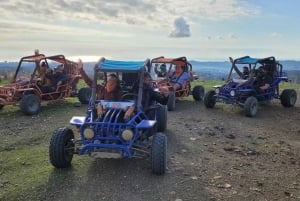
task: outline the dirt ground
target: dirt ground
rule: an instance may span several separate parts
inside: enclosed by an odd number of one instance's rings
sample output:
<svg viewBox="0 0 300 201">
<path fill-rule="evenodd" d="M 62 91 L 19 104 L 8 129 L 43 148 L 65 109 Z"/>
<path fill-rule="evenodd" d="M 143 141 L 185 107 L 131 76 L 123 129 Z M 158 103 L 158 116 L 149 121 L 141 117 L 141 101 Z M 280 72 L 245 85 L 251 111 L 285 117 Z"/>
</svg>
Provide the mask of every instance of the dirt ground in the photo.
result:
<svg viewBox="0 0 300 201">
<path fill-rule="evenodd" d="M 166 174 L 162 176 L 152 175 L 149 161 L 141 159 L 124 159 L 120 160 L 104 159 L 94 159 L 87 157 L 74 156 L 72 168 L 63 171 L 52 168 L 42 174 L 48 175 L 44 186 L 39 189 L 38 200 L 71 200 L 140 201 L 244 201 L 267 201 L 300 200 L 300 107 L 299 100 L 294 108 L 283 108 L 280 103 L 275 101 L 268 105 L 260 106 L 256 118 L 245 117 L 241 108 L 217 103 L 215 109 L 206 109 L 202 102 L 196 102 L 189 100 L 182 100 L 176 103 L 176 110 L 168 113 L 168 126 L 166 133 L 168 140 L 168 151 L 167 155 L 168 161 Z M 38 129 L 44 130 L 42 124 L 53 124 L 64 121 L 67 123 L 69 119 L 65 117 L 56 118 L 54 113 L 48 116 L 44 116 L 43 111 L 38 117 L 26 118 L 21 115 L 15 121 L 20 135 L 27 133 L 26 125 L 34 126 Z M 0 115 L 1 119 L 1 135 L 10 132 L 13 128 L 13 122 Z M 78 108 L 73 108 L 68 115 L 85 111 L 85 105 Z M 32 120 L 41 122 L 32 125 Z M 26 200 L 26 198 L 20 196 L 19 200 Z M 23 129 L 18 129 L 20 122 Z"/>
</svg>

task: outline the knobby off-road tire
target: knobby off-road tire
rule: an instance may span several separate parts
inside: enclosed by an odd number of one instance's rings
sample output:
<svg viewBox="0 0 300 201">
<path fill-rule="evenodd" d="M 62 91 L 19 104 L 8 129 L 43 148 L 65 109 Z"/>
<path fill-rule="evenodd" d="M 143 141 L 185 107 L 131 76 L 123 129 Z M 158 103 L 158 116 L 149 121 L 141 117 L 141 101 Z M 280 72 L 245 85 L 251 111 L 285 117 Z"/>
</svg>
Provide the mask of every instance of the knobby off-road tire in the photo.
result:
<svg viewBox="0 0 300 201">
<path fill-rule="evenodd" d="M 157 131 L 160 132 L 164 132 L 166 130 L 167 126 L 167 106 L 165 105 L 160 105 L 162 106 L 158 109 L 157 110 Z"/>
<path fill-rule="evenodd" d="M 167 138 L 165 134 L 161 133 L 156 133 L 153 137 L 152 142 L 151 159 L 152 167 L 152 171 L 153 173 L 158 175 L 162 175 L 165 173 L 167 161 L 167 154 L 166 156 L 167 148 Z"/>
<path fill-rule="evenodd" d="M 53 166 L 57 168 L 66 168 L 70 166 L 72 161 L 75 147 L 73 140 L 74 140 L 74 135 L 72 130 L 68 128 L 58 128 L 53 134 L 50 143 L 49 149 L 49 153 L 50 161 Z"/>
<path fill-rule="evenodd" d="M 175 92 L 174 91 L 170 91 L 169 93 L 168 104 L 167 102 L 168 110 L 169 111 L 173 111 L 175 110 L 176 100 Z"/>
<path fill-rule="evenodd" d="M 28 94 L 23 96 L 20 102 L 20 110 L 26 115 L 34 115 L 39 113 L 41 106 L 41 101 L 39 97 L 34 94 Z"/>
<path fill-rule="evenodd" d="M 293 107 L 295 104 L 297 100 L 297 94 L 295 90 L 293 89 L 284 89 L 281 94 L 280 96 L 281 104 L 285 107 Z"/>
<path fill-rule="evenodd" d="M 198 85 L 194 87 L 192 91 L 192 94 L 195 101 L 199 101 L 203 100 L 205 92 L 205 90 L 203 86 Z"/>
<path fill-rule="evenodd" d="M 210 90 L 205 94 L 204 99 L 204 104 L 206 107 L 207 108 L 214 108 L 214 107 L 216 103 L 216 98 L 213 96 L 217 93 L 213 90 Z"/>
<path fill-rule="evenodd" d="M 258 103 L 257 99 L 253 96 L 251 96 L 247 98 L 245 102 L 244 108 L 246 116 L 250 117 L 254 117 L 256 115 L 258 107 Z"/>
<path fill-rule="evenodd" d="M 83 88 L 81 88 L 78 92 L 78 97 L 79 101 L 83 104 L 88 104 L 91 96 L 92 92 L 91 88 L 85 87 Z"/>
</svg>

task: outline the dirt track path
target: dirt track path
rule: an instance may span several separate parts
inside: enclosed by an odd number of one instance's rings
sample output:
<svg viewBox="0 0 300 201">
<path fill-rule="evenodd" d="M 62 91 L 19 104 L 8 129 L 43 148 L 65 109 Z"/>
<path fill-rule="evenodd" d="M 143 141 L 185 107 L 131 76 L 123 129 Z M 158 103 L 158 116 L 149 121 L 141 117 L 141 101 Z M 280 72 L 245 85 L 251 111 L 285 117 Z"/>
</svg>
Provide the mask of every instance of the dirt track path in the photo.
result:
<svg viewBox="0 0 300 201">
<path fill-rule="evenodd" d="M 167 201 L 208 201 L 224 200 L 228 201 L 255 200 L 300 200 L 300 108 L 299 100 L 295 108 L 284 108 L 277 102 L 259 108 L 256 118 L 246 118 L 240 108 L 224 105 L 217 105 L 215 109 L 206 109 L 202 102 L 196 102 L 184 100 L 177 103 L 176 110 L 168 113 L 168 128 L 166 132 L 168 139 L 168 170 L 164 176 L 156 176 L 151 173 L 149 161 L 140 159 L 106 160 L 101 159 L 95 160 L 86 156 L 74 156 L 72 168 L 65 170 L 56 170 L 46 161 L 49 170 L 43 173 L 47 178 L 44 185 L 39 187 L 40 193 L 39 200 L 73 200 L 91 200 L 122 201 L 126 200 L 137 201 L 150 201 L 154 200 Z M 70 114 L 82 114 L 85 106 L 73 109 L 63 117 L 56 117 L 45 111 L 38 116 L 30 118 L 19 116 L 14 119 L 8 119 L 8 115 L 1 115 L 1 136 L 5 133 L 4 137 L 13 135 L 17 136 L 28 135 L 31 129 L 39 129 L 41 133 L 46 132 L 49 128 L 43 126 L 52 125 L 58 127 L 66 125 Z M 28 200 L 30 193 L 26 194 L 18 200 Z M 43 136 L 42 141 L 47 144 L 48 136 Z M 47 161 L 47 153 L 41 153 Z M 34 146 L 31 140 L 29 146 Z M 38 143 L 41 139 L 36 139 Z"/>
</svg>

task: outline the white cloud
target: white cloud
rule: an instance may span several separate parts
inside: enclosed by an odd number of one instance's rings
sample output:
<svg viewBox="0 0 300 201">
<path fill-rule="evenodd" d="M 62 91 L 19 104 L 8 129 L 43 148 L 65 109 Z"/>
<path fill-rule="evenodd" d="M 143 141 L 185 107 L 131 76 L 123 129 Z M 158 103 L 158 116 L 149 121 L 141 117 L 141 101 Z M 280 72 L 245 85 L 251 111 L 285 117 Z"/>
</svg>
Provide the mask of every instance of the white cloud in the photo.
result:
<svg viewBox="0 0 300 201">
<path fill-rule="evenodd" d="M 152 50 L 157 55 L 157 50 L 167 46 L 177 50 L 173 53 L 178 55 L 178 48 L 187 48 L 182 50 L 183 54 L 191 50 L 191 46 L 201 43 L 207 38 L 205 45 L 210 46 L 214 43 L 221 44 L 217 41 L 220 34 L 224 39 L 235 38 L 235 34 L 227 35 L 228 30 L 222 30 L 218 25 L 229 19 L 238 19 L 242 16 L 256 15 L 261 10 L 245 0 L 185 0 L 181 1 L 165 0 L 125 0 L 53 0 L 49 1 L 33 0 L 0 0 L 1 4 L 0 11 L 0 38 L 3 49 L 1 56 L 5 58 L 18 51 L 23 54 L 24 50 L 44 47 L 54 52 L 57 51 L 75 55 L 81 54 L 86 55 L 102 54 L 109 55 L 128 55 L 132 57 L 136 57 L 143 53 L 147 56 Z M 178 37 L 190 37 L 183 41 L 175 42 L 167 36 Z M 204 47 L 198 44 L 197 48 Z"/>
<path fill-rule="evenodd" d="M 203 0 L 175 1 L 157 0 L 154 4 L 152 0 L 112 0 L 108 1 L 100 0 L 91 0 L 87 1 L 75 0 L 63 0 L 47 1 L 33 0 L 29 1 L 21 0 L 10 0 L 1 2 L 0 14 L 1 12 L 2 19 L 9 20 L 41 21 L 45 23 L 59 21 L 64 21 L 70 25 L 73 23 L 86 23 L 91 24 L 96 23 L 107 24 L 132 24 L 144 26 L 169 26 L 175 18 L 182 16 L 190 20 L 199 18 L 203 19 L 220 20 L 241 16 L 252 15 L 259 10 L 255 7 L 245 3 L 245 1 L 235 0 L 224 0 L 220 1 L 212 0 Z"/>
<path fill-rule="evenodd" d="M 179 38 L 180 37 L 190 37 L 191 33 L 190 35 L 190 30 L 189 26 L 186 21 L 183 17 L 182 17 L 175 19 L 174 23 L 174 27 L 175 29 L 168 35 L 171 37 Z"/>
</svg>

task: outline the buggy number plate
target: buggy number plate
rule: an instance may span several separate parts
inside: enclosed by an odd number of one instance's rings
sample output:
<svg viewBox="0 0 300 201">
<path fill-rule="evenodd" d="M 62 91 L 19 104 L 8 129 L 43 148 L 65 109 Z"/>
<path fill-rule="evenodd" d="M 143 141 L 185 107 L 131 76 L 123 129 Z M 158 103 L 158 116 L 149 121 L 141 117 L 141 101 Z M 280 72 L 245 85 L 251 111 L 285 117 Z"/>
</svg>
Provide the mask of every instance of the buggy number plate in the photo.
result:
<svg viewBox="0 0 300 201">
<path fill-rule="evenodd" d="M 104 108 L 111 108 L 118 109 L 122 109 L 126 110 L 129 107 L 134 105 L 134 103 L 133 102 L 129 102 L 115 101 L 105 101 L 101 100 L 98 104 L 100 103 Z"/>
</svg>

